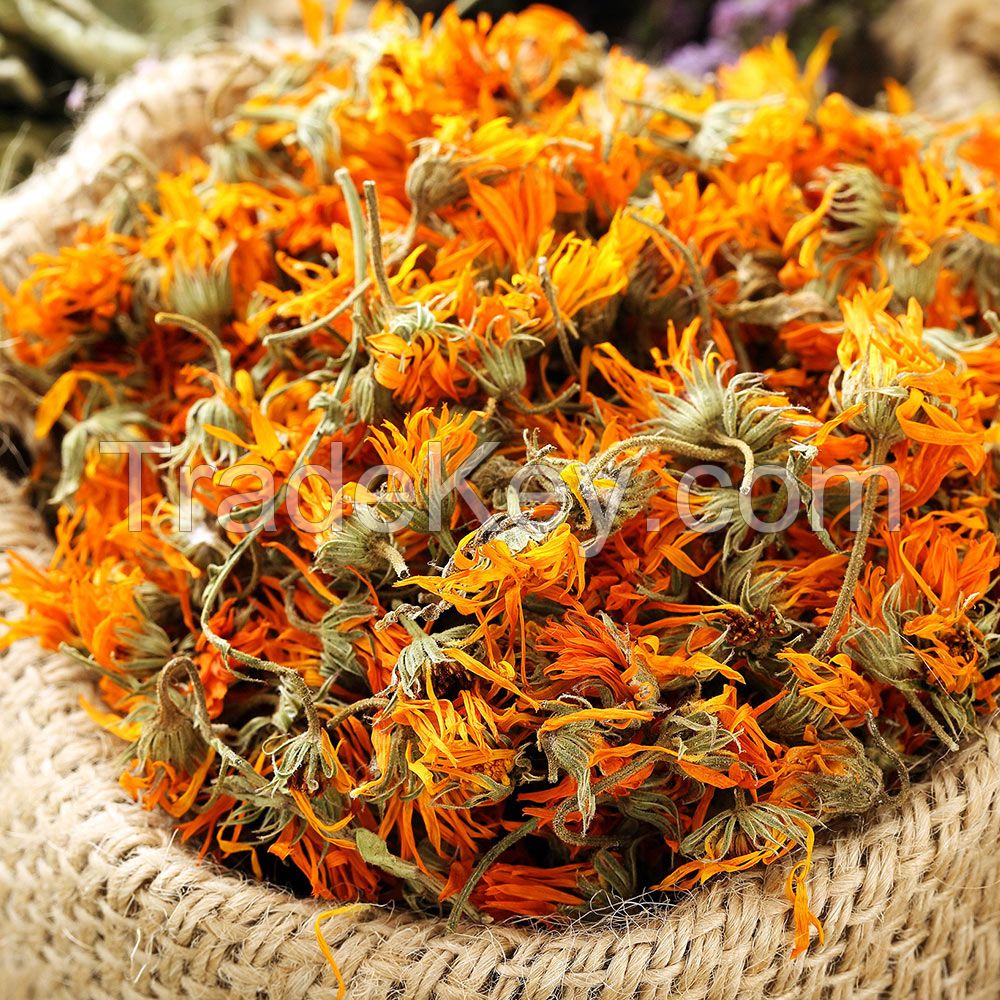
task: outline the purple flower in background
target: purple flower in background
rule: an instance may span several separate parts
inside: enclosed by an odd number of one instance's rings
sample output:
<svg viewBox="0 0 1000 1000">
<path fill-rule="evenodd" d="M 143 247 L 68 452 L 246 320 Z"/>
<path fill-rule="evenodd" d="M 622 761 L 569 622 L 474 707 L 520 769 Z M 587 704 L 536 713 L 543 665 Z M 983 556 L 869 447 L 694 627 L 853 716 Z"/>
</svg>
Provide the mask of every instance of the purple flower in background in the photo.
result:
<svg viewBox="0 0 1000 1000">
<path fill-rule="evenodd" d="M 787 30 L 798 10 L 805 6 L 808 0 L 719 0 L 713 10 L 710 35 L 730 40 L 749 32 L 762 35 L 768 35 Z"/>
<path fill-rule="evenodd" d="M 704 43 L 693 43 L 679 47 L 668 59 L 669 64 L 680 71 L 694 75 L 702 75 L 722 65 L 735 61 L 741 51 L 761 41 L 766 37 L 787 30 L 796 14 L 810 0 L 721 0 L 713 6 L 709 37 Z"/>
<path fill-rule="evenodd" d="M 716 38 L 704 43 L 691 43 L 683 46 L 672 53 L 668 59 L 668 64 L 677 71 L 696 77 L 703 76 L 713 71 L 720 65 L 731 63 L 738 58 L 740 49 L 721 39 Z"/>
<path fill-rule="evenodd" d="M 749 3 L 744 0 L 720 0 L 714 7 L 711 18 L 710 35 L 715 38 L 732 39 L 738 35 L 746 23 L 753 15 L 748 14 L 747 8 L 751 6 L 760 6 L 760 3 Z"/>
</svg>

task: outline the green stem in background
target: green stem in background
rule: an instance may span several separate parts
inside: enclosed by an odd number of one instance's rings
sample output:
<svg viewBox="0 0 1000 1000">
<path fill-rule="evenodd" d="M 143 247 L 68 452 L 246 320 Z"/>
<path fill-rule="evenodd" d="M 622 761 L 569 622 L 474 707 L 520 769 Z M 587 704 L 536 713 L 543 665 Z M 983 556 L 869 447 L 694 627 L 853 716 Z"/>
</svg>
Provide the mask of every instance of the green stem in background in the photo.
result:
<svg viewBox="0 0 1000 1000">
<path fill-rule="evenodd" d="M 574 375 L 579 375 L 579 367 L 571 351 L 565 323 L 562 317 L 555 288 L 548 267 L 548 258 L 543 256 L 539 258 L 537 263 L 543 290 L 548 304 L 552 313 L 560 351 L 569 371 Z"/>
<path fill-rule="evenodd" d="M 227 385 L 232 385 L 232 364 L 230 355 L 217 334 L 202 323 L 195 319 L 179 313 L 162 311 L 155 314 L 154 321 L 160 325 L 172 325 L 177 326 L 199 337 L 211 350 L 218 374 Z"/>
<path fill-rule="evenodd" d="M 539 818 L 533 817 L 498 841 L 484 854 L 455 898 L 453 909 L 448 922 L 448 930 L 454 930 L 467 906 L 472 891 L 495 861 L 513 845 L 533 832 L 538 827 Z"/>
<path fill-rule="evenodd" d="M 743 479 L 739 488 L 739 492 L 744 495 L 749 496 L 752 488 L 752 478 L 755 467 L 755 458 L 752 450 L 748 444 L 741 439 L 728 436 L 724 434 L 718 434 L 717 439 L 720 443 L 739 452 L 744 461 Z"/>
<path fill-rule="evenodd" d="M 888 757 L 898 775 L 900 782 L 900 792 L 905 795 L 909 792 L 910 784 L 909 775 L 906 766 L 898 752 L 890 746 L 879 729 L 873 712 L 870 710 L 866 712 L 866 725 L 876 746 Z M 844 730 L 849 739 L 857 740 L 849 730 Z"/>
<path fill-rule="evenodd" d="M 211 579 L 203 594 L 200 626 L 204 635 L 226 660 L 233 659 L 247 667 L 279 675 L 287 680 L 302 702 L 307 724 L 307 737 L 318 749 L 321 745 L 322 726 L 309 689 L 300 673 L 292 668 L 254 656 L 236 648 L 227 640 L 218 635 L 211 626 L 210 619 L 223 586 L 240 560 L 251 548 L 283 501 L 287 491 L 287 481 L 263 506 L 257 524 L 245 534 L 222 565 L 210 567 Z M 288 480 L 309 461 L 320 441 L 334 427 L 329 412 L 318 423 L 289 474 Z"/>
<path fill-rule="evenodd" d="M 367 262 L 368 256 L 363 211 L 358 195 L 349 171 L 343 166 L 335 171 L 334 177 L 344 196 L 353 237 L 353 260 L 356 291 L 358 286 L 367 279 Z M 364 315 L 364 301 L 359 297 L 354 303 L 355 336 L 360 336 L 360 328 Z"/>
<path fill-rule="evenodd" d="M 811 650 L 811 655 L 821 659 L 828 654 L 848 613 L 863 566 L 866 549 L 873 525 L 878 495 L 875 474 L 870 474 L 864 482 L 861 515 L 846 569 L 843 583 L 831 617 L 824 631 Z M 888 452 L 888 445 L 881 442 L 874 446 L 869 469 L 870 473 L 884 462 Z"/>
<path fill-rule="evenodd" d="M 397 308 L 386 270 L 383 252 L 377 189 L 375 181 L 365 180 L 364 187 L 367 211 L 371 262 L 377 286 L 385 307 L 393 312 Z"/>
<path fill-rule="evenodd" d="M 635 435 L 610 447 L 594 459 L 593 475 L 596 476 L 609 466 L 617 455 L 632 448 L 649 448 L 668 451 L 674 454 L 703 461 L 726 461 L 732 456 L 729 448 L 713 448 L 692 444 L 668 435 L 656 433 L 656 434 Z"/>
<path fill-rule="evenodd" d="M 48 0 L 0 0 L 0 23 L 5 34 L 20 35 L 76 72 L 87 77 L 120 75 L 149 53 L 150 46 L 146 39 L 112 20 L 97 5 L 86 0 L 75 0 L 71 3 Z"/>
<path fill-rule="evenodd" d="M 578 846 L 614 846 L 621 842 L 616 837 L 589 837 L 585 834 L 576 834 L 565 825 L 570 813 L 579 809 L 578 803 L 570 797 L 559 804 L 553 818 L 553 827 L 558 836 L 566 843 Z M 636 756 L 627 764 L 613 773 L 604 777 L 593 786 L 592 792 L 595 798 L 609 791 L 619 783 L 628 779 L 650 765 L 663 761 L 664 756 L 654 750 Z"/>
<path fill-rule="evenodd" d="M 274 344 L 292 342 L 297 341 L 326 326 L 357 302 L 371 286 L 371 280 L 366 278 L 361 284 L 357 285 L 348 296 L 328 313 L 315 319 L 304 325 L 291 330 L 274 332 L 265 336 L 262 341 L 265 347 L 269 347 Z"/>
<path fill-rule="evenodd" d="M 287 331 L 280 331 L 268 335 L 262 340 L 265 346 L 296 341 L 327 325 L 353 305 L 354 328 L 351 342 L 345 352 L 345 370 L 350 369 L 363 341 L 361 327 L 364 321 L 364 294 L 372 286 L 372 280 L 367 274 L 367 244 L 362 208 L 349 171 L 342 166 L 333 174 L 342 191 L 348 212 L 352 233 L 355 286 L 351 293 L 328 313 L 300 327 Z"/>
<path fill-rule="evenodd" d="M 694 250 L 664 226 L 635 212 L 629 212 L 631 218 L 648 228 L 665 240 L 681 255 L 690 273 L 694 296 L 697 303 L 701 325 L 701 332 L 707 338 L 712 338 L 712 321 L 708 290 L 704 280 L 703 270 L 695 256 Z M 745 370 L 750 371 L 749 358 L 737 351 L 741 367 Z M 734 349 L 736 349 L 738 338 L 733 338 Z"/>
<path fill-rule="evenodd" d="M 257 522 L 238 543 L 221 566 L 212 567 L 210 581 L 203 595 L 200 625 L 206 638 L 226 659 L 231 658 L 248 667 L 285 677 L 302 702 L 308 728 L 307 737 L 319 747 L 322 728 L 310 691 L 301 675 L 293 669 L 252 655 L 235 648 L 231 643 L 214 632 L 210 620 L 224 584 L 240 560 L 252 547 L 285 499 L 289 481 L 310 461 L 321 440 L 337 427 L 336 416 L 353 372 L 354 364 L 363 341 L 363 304 L 357 288 L 365 281 L 366 244 L 360 203 L 348 172 L 343 167 L 335 174 L 347 202 L 353 235 L 355 268 L 355 319 L 352 340 L 344 356 L 341 370 L 335 385 L 328 395 L 327 409 L 310 436 L 281 487 L 262 507 Z"/>
<path fill-rule="evenodd" d="M 480 0 L 458 0 L 455 4 L 456 12 L 460 17 L 464 17 L 471 13 L 474 8 L 482 1 Z"/>
</svg>

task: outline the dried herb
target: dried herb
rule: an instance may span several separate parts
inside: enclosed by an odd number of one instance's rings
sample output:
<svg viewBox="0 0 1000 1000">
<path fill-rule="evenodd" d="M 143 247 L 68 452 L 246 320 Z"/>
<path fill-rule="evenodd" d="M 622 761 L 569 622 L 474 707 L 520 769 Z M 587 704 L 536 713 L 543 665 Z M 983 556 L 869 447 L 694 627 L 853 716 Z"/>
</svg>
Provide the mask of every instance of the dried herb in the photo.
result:
<svg viewBox="0 0 1000 1000">
<path fill-rule="evenodd" d="M 801 72 L 779 38 L 696 89 L 601 46 L 566 16 L 542 6 L 499 19 L 416 21 L 382 2 L 363 36 L 326 35 L 315 17 L 316 55 L 289 61 L 235 113 L 218 142 L 179 171 L 149 178 L 140 205 L 116 201 L 2 299 L 6 366 L 39 401 L 36 487 L 55 507 L 57 550 L 47 571 L 15 559 L 9 588 L 28 608 L 1 642 L 33 636 L 86 662 L 101 675 L 96 721 L 129 741 L 125 788 L 176 816 L 182 836 L 263 876 L 268 857 L 290 862 L 319 896 L 490 918 L 577 915 L 646 889 L 673 889 L 798 854 L 787 883 L 800 951 L 820 924 L 808 910 L 807 883 L 815 831 L 833 819 L 862 813 L 997 707 L 1000 346 L 993 312 L 1000 296 L 997 119 L 985 115 L 943 128 L 913 115 L 896 85 L 884 110 L 865 111 L 819 89 L 827 39 Z"/>
</svg>

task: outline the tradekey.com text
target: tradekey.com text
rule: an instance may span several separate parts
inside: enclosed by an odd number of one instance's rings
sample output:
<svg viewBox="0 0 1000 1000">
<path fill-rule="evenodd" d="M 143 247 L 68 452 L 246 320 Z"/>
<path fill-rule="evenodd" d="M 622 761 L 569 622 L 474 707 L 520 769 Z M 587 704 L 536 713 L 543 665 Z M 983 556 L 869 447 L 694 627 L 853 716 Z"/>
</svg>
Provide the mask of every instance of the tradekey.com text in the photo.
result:
<svg viewBox="0 0 1000 1000">
<path fill-rule="evenodd" d="M 439 445 L 433 442 L 417 478 L 403 468 L 382 464 L 367 467 L 359 476 L 355 465 L 345 489 L 345 462 L 341 443 L 330 445 L 329 464 L 311 463 L 292 470 L 287 479 L 277 483 L 270 468 L 248 461 L 219 470 L 207 464 L 178 468 L 175 494 L 178 532 L 204 531 L 206 509 L 195 499 L 200 483 L 236 491 L 222 498 L 215 516 L 224 529 L 236 533 L 275 529 L 279 512 L 302 534 L 334 534 L 344 514 L 344 502 L 324 503 L 318 517 L 315 503 L 302 501 L 305 494 L 314 499 L 320 483 L 329 497 L 346 501 L 350 516 L 371 532 L 390 535 L 407 528 L 418 518 L 421 533 L 434 533 L 448 527 L 459 498 L 481 527 L 496 518 L 473 484 L 472 476 L 500 447 L 495 443 L 480 444 L 457 468 L 448 470 Z M 780 464 L 758 464 L 735 485 L 726 467 L 702 463 L 679 474 L 676 492 L 677 517 L 688 531 L 707 534 L 740 526 L 762 535 L 782 533 L 803 515 L 812 531 L 824 532 L 824 518 L 835 512 L 839 524 L 856 532 L 861 517 L 865 488 L 884 490 L 887 530 L 899 530 L 901 485 L 893 467 L 876 465 L 862 471 L 843 464 L 827 468 L 811 466 L 796 474 Z M 581 514 L 591 536 L 583 543 L 585 556 L 597 555 L 628 509 L 630 490 L 643 490 L 636 460 L 596 470 L 586 463 L 540 457 L 515 471 L 505 489 L 506 516 L 536 537 Z M 142 463 L 169 460 L 172 445 L 166 441 L 101 441 L 101 454 L 128 455 L 129 531 L 142 531 Z M 650 533 L 661 528 L 658 519 L 647 516 L 646 526 Z M 761 481 L 772 485 L 770 490 L 755 490 Z"/>
</svg>

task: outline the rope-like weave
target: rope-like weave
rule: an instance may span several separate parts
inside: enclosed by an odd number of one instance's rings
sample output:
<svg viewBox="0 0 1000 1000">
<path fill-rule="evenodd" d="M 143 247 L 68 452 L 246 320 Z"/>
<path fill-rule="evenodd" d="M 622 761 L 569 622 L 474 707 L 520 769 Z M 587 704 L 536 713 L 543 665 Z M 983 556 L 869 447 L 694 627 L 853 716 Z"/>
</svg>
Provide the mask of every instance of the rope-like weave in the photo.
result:
<svg viewBox="0 0 1000 1000">
<path fill-rule="evenodd" d="M 52 250 L 70 240 L 76 226 L 115 183 L 127 182 L 130 173 L 119 166 L 131 151 L 139 152 L 156 167 L 169 168 L 181 152 L 201 149 L 213 136 L 214 123 L 207 110 L 212 103 L 221 115 L 228 112 L 281 58 L 278 47 L 259 47 L 239 49 L 220 47 L 147 65 L 120 82 L 83 121 L 66 153 L 45 166 L 0 201 L 0 279 L 9 288 L 29 271 L 28 259 L 33 252 Z"/>
<path fill-rule="evenodd" d="M 985 739 L 936 767 L 930 779 L 862 824 L 827 833 L 817 849 L 810 882 L 811 905 L 824 922 L 826 941 L 792 961 L 789 905 L 782 889 L 788 865 L 713 882 L 668 907 L 636 908 L 605 927 L 547 932 L 497 925 L 447 932 L 442 922 L 373 908 L 329 919 L 324 929 L 352 1000 L 726 1000 L 832 998 L 838 1000 L 994 998 L 1000 995 L 1000 901 L 996 857 L 1000 836 L 1000 725 L 990 723 Z M 92 679 L 71 660 L 24 641 L 0 659 L 0 995 L 7 1000 L 147 1000 L 249 998 L 256 1000 L 334 1000 L 337 981 L 314 941 L 313 922 L 322 906 L 214 867 L 178 841 L 167 817 L 132 803 L 117 786 L 119 745 L 99 730 L 79 706 L 80 695 L 97 702 Z M 103 169 L 127 143 L 163 165 L 183 146 L 195 148 L 211 135 L 204 98 L 242 66 L 219 99 L 228 108 L 266 64 L 221 51 L 178 60 L 122 83 L 93 113 L 64 158 L 0 204 L 0 272 L 9 281 L 24 271 L 26 254 L 55 246 L 107 186 Z M 18 488 L 0 479 L 0 553 L 14 548 L 42 562 L 50 551 L 41 519 Z M 16 396 L 0 395 L 0 422 L 18 422 Z M 0 616 L 17 614 L 9 598 L 2 598 Z"/>
</svg>

